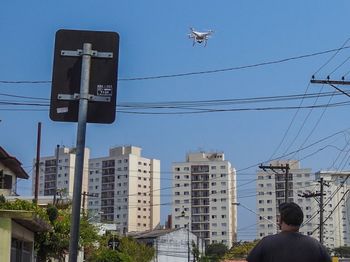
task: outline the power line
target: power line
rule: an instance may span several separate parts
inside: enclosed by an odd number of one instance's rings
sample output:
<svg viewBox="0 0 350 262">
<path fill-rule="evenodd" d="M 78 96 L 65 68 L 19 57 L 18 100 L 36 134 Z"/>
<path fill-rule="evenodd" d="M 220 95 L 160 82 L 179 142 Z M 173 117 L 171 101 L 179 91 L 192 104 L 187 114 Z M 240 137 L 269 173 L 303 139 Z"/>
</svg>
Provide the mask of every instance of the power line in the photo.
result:
<svg viewBox="0 0 350 262">
<path fill-rule="evenodd" d="M 169 78 L 182 77 L 196 75 L 210 74 L 224 72 L 253 68 L 282 63 L 290 61 L 302 59 L 317 56 L 326 54 L 336 52 L 336 54 L 341 50 L 350 48 L 350 46 L 344 46 L 335 49 L 331 49 L 323 51 L 317 52 L 286 58 L 275 60 L 258 63 L 247 65 L 226 68 L 216 69 L 210 70 L 189 72 L 174 74 L 170 74 L 150 76 L 140 77 L 123 78 L 119 78 L 118 81 L 129 81 L 152 80 L 165 78 Z M 47 84 L 53 82 L 46 80 L 36 80 L 32 81 L 28 80 L 15 81 L 9 80 L 0 80 L 0 83 L 7 84 Z"/>
<path fill-rule="evenodd" d="M 332 92 L 317 92 L 319 93 L 301 94 L 294 94 L 274 96 L 264 96 L 258 97 L 238 98 L 220 99 L 212 100 L 194 100 L 174 101 L 152 102 L 135 102 L 121 103 L 117 104 L 118 107 L 135 108 L 143 109 L 146 108 L 177 107 L 194 106 L 206 106 L 229 105 L 238 104 L 257 103 L 283 101 L 301 100 L 315 98 L 333 96 L 341 96 L 341 94 Z M 51 99 L 40 97 L 26 96 L 22 96 L 6 93 L 0 93 L 0 96 L 14 97 L 16 98 L 33 99 L 49 101 Z M 19 105 L 28 105 L 20 100 L 0 100 L 0 102 L 9 102 L 16 103 Z M 48 103 L 44 104 L 40 103 L 40 105 L 49 105 Z"/>
<path fill-rule="evenodd" d="M 286 137 L 290 130 L 292 125 L 294 122 L 300 110 L 298 109 L 295 113 L 284 134 L 282 139 L 275 150 L 274 151 L 270 158 L 271 159 L 280 148 L 284 141 L 285 141 Z M 335 52 L 330 59 L 320 67 L 313 75 L 317 74 L 320 70 L 326 66 L 330 61 L 334 59 L 334 58 L 339 52 L 347 43 L 350 39 L 349 37 L 343 44 L 340 49 Z M 301 130 L 305 124 L 306 120 L 309 116 L 312 110 L 313 109 L 311 109 L 307 117 L 304 121 L 301 127 L 298 132 L 293 141 L 289 146 L 287 150 L 285 150 L 283 154 L 285 154 L 290 148 L 294 143 L 296 139 L 299 135 L 301 131 Z M 306 89 L 305 94 L 307 93 L 311 83 L 309 82 Z M 302 99 L 299 105 L 300 107 L 303 103 L 304 99 Z M 315 102 L 316 104 L 317 99 L 321 96 L 318 96 Z M 321 94 L 321 91 L 318 93 Z"/>
<path fill-rule="evenodd" d="M 339 49 L 335 50 L 335 53 L 315 72 L 314 73 L 313 75 L 315 75 L 321 70 L 334 59 L 334 57 L 342 50 L 346 48 L 344 48 L 347 43 L 350 39 L 350 38 L 348 38 Z"/>
</svg>

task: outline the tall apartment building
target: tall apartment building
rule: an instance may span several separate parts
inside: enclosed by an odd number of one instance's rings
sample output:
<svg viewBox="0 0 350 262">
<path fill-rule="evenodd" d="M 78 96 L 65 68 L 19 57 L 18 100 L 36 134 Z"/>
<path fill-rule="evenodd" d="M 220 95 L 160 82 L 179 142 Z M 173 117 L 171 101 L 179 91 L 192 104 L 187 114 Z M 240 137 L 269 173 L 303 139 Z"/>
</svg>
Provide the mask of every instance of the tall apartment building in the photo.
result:
<svg viewBox="0 0 350 262">
<path fill-rule="evenodd" d="M 278 224 L 279 215 L 278 208 L 280 204 L 285 202 L 285 170 L 275 170 L 275 172 L 270 169 L 260 170 L 257 173 L 257 211 L 259 215 L 257 223 L 257 238 L 259 239 L 265 236 L 275 234 L 279 231 Z M 299 161 L 293 160 L 280 160 L 270 162 L 270 166 L 285 166 L 289 163 L 288 190 L 288 202 L 295 202 L 302 208 L 304 215 L 304 222 L 308 222 L 301 227 L 300 232 L 310 236 L 314 228 L 314 220 L 308 221 L 318 210 L 317 202 L 311 198 L 303 198 L 302 195 L 306 192 L 314 192 L 318 187 L 310 168 L 301 168 Z"/>
<path fill-rule="evenodd" d="M 304 213 L 304 221 L 300 229 L 301 233 L 320 240 L 320 217 L 319 213 L 320 209 L 319 200 L 319 196 L 306 198 L 302 197 L 311 193 L 320 193 L 320 178 L 322 177 L 326 185 L 324 187 L 324 204 L 323 208 L 324 212 L 323 219 L 323 244 L 329 248 L 333 248 L 346 245 L 350 245 L 350 220 L 349 216 L 350 212 L 350 176 L 350 172 L 322 171 L 317 172 L 316 175 L 311 174 L 311 169 L 307 168 L 301 169 L 298 161 L 275 161 L 271 162 L 271 166 L 276 166 L 289 164 L 290 168 L 288 180 L 288 201 L 297 203 L 302 209 Z M 278 222 L 278 206 L 284 202 L 285 180 L 283 172 L 279 175 L 271 171 L 265 171 L 261 170 L 257 175 L 257 210 L 259 215 L 258 219 L 257 238 L 261 238 L 265 236 L 277 233 L 279 229 L 276 225 Z"/>
<path fill-rule="evenodd" d="M 196 235 L 204 239 L 206 245 L 213 243 L 225 243 L 229 248 L 236 239 L 237 233 L 237 212 L 236 205 L 232 205 L 236 202 L 236 173 L 230 162 L 224 159 L 224 153 L 207 153 L 201 152 L 188 154 L 185 162 L 177 162 L 173 163 L 173 196 L 172 219 L 174 228 L 187 227 Z"/>
<path fill-rule="evenodd" d="M 40 158 L 39 171 L 39 177 L 38 194 L 41 196 L 47 196 L 54 195 L 56 191 L 70 198 L 73 196 L 74 176 L 75 169 L 76 149 L 74 148 L 60 147 L 55 149 L 54 155 Z M 88 161 L 90 154 L 89 148 L 85 148 L 84 157 L 83 172 L 82 191 L 87 191 L 88 185 Z M 34 159 L 33 164 L 32 192 L 34 196 L 35 189 L 36 159 Z"/>
<path fill-rule="evenodd" d="M 88 193 L 95 196 L 88 198 L 88 208 L 90 217 L 94 216 L 100 213 L 100 219 L 102 222 L 117 223 L 117 230 L 121 233 L 150 230 L 154 228 L 160 223 L 160 160 L 146 158 L 141 156 L 141 148 L 133 146 L 122 146 L 109 149 L 109 156 L 105 157 L 90 159 L 89 164 L 89 182 Z"/>
<path fill-rule="evenodd" d="M 320 171 L 316 173 L 316 180 L 323 178 L 325 183 L 324 190 L 324 205 L 323 241 L 326 247 L 333 248 L 344 246 L 350 246 L 350 172 L 328 171 Z M 319 236 L 319 230 L 316 230 L 314 235 Z M 317 220 L 320 218 L 317 215 Z"/>
</svg>

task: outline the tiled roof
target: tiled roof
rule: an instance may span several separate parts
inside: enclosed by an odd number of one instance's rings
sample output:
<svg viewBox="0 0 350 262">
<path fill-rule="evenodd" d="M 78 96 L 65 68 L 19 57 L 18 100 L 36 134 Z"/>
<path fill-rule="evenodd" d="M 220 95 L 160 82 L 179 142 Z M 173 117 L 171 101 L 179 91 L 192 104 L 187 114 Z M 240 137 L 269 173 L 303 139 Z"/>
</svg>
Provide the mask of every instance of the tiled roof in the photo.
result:
<svg viewBox="0 0 350 262">
<path fill-rule="evenodd" d="M 29 177 L 29 176 L 23 168 L 22 169 L 21 162 L 14 157 L 9 155 L 0 145 L 0 162 L 8 168 L 19 178 L 28 179 Z"/>
</svg>

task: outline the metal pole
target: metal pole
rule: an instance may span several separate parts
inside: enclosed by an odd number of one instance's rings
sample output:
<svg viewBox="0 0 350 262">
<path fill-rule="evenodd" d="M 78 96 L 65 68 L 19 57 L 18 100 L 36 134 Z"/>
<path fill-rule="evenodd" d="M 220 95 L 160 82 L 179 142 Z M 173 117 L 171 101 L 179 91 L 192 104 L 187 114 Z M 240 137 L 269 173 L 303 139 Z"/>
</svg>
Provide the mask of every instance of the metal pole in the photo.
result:
<svg viewBox="0 0 350 262">
<path fill-rule="evenodd" d="M 41 122 L 38 122 L 37 135 L 37 150 L 35 168 L 36 166 L 35 179 L 35 186 L 34 201 L 36 205 L 38 202 L 38 194 L 39 180 L 39 176 L 40 152 L 41 134 Z"/>
<path fill-rule="evenodd" d="M 289 168 L 289 164 L 286 164 L 285 177 L 285 203 L 289 202 L 288 201 L 288 184 Z"/>
<path fill-rule="evenodd" d="M 73 191 L 72 214 L 70 232 L 69 260 L 69 262 L 77 262 L 78 249 L 80 218 L 81 198 L 82 182 L 83 174 L 84 152 L 85 147 L 86 125 L 87 119 L 88 101 L 89 83 L 90 75 L 91 55 L 92 45 L 89 43 L 84 43 L 83 47 L 82 64 L 81 74 L 80 95 L 79 105 L 78 124 L 77 134 L 76 157 L 75 163 L 74 186 Z"/>
<path fill-rule="evenodd" d="M 56 170 L 55 185 L 54 192 L 53 201 L 53 205 L 56 205 L 56 201 L 57 189 L 57 184 L 58 174 L 59 164 L 58 166 L 59 158 L 59 150 L 60 146 L 58 145 L 57 144 L 56 151 Z"/>
<path fill-rule="evenodd" d="M 320 223 L 319 236 L 319 240 L 322 245 L 323 243 L 323 190 L 324 192 L 323 183 L 323 177 L 321 177 L 320 180 Z"/>
</svg>

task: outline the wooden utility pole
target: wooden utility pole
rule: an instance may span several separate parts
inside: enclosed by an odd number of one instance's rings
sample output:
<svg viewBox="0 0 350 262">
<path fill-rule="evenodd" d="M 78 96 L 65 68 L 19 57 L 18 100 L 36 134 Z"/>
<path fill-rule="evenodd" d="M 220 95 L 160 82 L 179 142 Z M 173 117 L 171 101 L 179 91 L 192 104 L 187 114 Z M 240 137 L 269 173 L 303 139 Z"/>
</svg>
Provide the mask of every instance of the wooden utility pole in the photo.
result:
<svg viewBox="0 0 350 262">
<path fill-rule="evenodd" d="M 323 217 L 324 211 L 323 196 L 325 195 L 324 192 L 324 187 L 325 181 L 324 183 L 323 178 L 322 176 L 318 182 L 320 183 L 320 192 L 312 193 L 305 193 L 301 195 L 299 194 L 300 197 L 308 198 L 315 197 L 319 197 L 319 214 L 320 212 L 319 221 L 319 240 L 322 245 L 323 243 L 323 239 L 324 229 L 323 222 L 324 224 Z"/>
<path fill-rule="evenodd" d="M 82 193 L 83 198 L 82 205 L 82 212 L 83 216 L 86 216 L 85 209 L 86 198 L 87 196 L 90 197 L 96 197 L 96 195 L 92 193 L 89 193 L 85 191 Z"/>
<path fill-rule="evenodd" d="M 259 167 L 259 168 L 264 170 L 265 172 L 268 168 L 269 169 L 273 171 L 278 175 L 280 174 L 275 171 L 278 170 L 283 170 L 285 173 L 285 191 L 284 195 L 285 199 L 285 203 L 289 202 L 288 201 L 288 184 L 289 170 L 290 168 L 288 162 L 285 166 L 281 165 L 279 166 L 275 166 L 269 165 L 265 166 L 261 164 Z"/>
<path fill-rule="evenodd" d="M 38 194 L 39 184 L 40 158 L 40 153 L 41 135 L 41 122 L 38 122 L 37 135 L 37 145 L 36 154 L 35 173 L 35 184 L 34 201 L 37 206 L 38 200 Z"/>
</svg>

